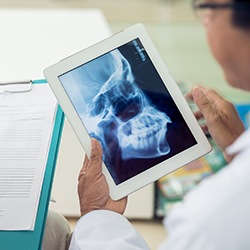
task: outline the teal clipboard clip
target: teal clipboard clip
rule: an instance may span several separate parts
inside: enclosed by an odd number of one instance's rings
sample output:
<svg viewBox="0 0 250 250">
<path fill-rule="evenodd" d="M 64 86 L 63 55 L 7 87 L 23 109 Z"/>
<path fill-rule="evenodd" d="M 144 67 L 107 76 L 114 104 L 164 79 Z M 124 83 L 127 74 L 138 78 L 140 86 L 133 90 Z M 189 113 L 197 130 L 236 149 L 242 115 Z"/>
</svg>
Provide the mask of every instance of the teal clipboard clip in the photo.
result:
<svg viewBox="0 0 250 250">
<path fill-rule="evenodd" d="M 40 198 L 34 230 L 32 231 L 0 231 L 0 250 L 38 250 L 42 249 L 42 245 L 44 232 L 48 210 L 52 186 L 56 164 L 60 143 L 64 121 L 64 114 L 60 106 L 58 105 L 55 119 L 51 142 L 47 161 L 41 193 Z M 29 81 L 30 86 L 30 90 L 25 91 L 32 91 L 32 84 L 47 84 L 46 80 L 37 80 L 33 81 Z M 10 92 L 12 93 L 25 92 L 23 91 L 16 91 Z M 14 85 L 18 85 L 18 81 Z"/>
<path fill-rule="evenodd" d="M 31 91 L 32 87 L 32 80 L 23 80 L 25 81 L 21 81 L 5 82 L 0 82 L 0 92 L 1 94 L 8 93 L 18 93 Z"/>
</svg>

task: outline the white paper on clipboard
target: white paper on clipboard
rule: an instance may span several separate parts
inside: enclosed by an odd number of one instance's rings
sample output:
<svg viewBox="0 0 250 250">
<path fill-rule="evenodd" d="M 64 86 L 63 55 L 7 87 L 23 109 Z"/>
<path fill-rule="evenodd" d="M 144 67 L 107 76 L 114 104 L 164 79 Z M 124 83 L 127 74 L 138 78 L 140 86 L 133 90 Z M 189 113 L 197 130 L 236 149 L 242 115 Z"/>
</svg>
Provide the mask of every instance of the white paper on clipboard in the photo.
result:
<svg viewBox="0 0 250 250">
<path fill-rule="evenodd" d="M 47 159 L 52 133 L 57 105 L 57 101 L 52 92 L 47 84 L 32 84 L 32 89 L 19 92 L 13 88 L 5 87 L 5 92 L 0 94 L 0 230 L 34 230 L 36 216 Z"/>
</svg>

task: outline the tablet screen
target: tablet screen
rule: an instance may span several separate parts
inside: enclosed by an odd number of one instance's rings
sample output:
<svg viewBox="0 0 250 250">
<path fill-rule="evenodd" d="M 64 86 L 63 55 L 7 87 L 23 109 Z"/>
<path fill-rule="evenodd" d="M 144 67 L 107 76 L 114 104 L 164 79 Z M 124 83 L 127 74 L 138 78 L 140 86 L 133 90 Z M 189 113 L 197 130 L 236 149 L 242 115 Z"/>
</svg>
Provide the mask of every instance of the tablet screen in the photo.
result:
<svg viewBox="0 0 250 250">
<path fill-rule="evenodd" d="M 197 144 L 195 139 L 179 110 L 166 87 L 168 83 L 164 84 L 146 51 L 138 38 L 88 62 L 59 76 L 59 79 L 89 135 L 96 138 L 101 142 L 103 150 L 103 160 L 116 185 L 118 185 L 129 179 L 178 154 Z"/>
</svg>

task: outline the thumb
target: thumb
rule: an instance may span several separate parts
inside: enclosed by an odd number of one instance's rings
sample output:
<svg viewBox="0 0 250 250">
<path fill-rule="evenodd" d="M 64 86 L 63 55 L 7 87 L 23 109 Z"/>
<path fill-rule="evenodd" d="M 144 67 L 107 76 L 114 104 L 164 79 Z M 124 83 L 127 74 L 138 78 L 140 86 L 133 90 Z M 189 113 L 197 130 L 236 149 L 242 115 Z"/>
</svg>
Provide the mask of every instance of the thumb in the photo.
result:
<svg viewBox="0 0 250 250">
<path fill-rule="evenodd" d="M 89 160 L 89 171 L 93 172 L 94 173 L 101 172 L 102 168 L 102 149 L 100 143 L 95 138 L 91 138 L 91 152 Z"/>
</svg>

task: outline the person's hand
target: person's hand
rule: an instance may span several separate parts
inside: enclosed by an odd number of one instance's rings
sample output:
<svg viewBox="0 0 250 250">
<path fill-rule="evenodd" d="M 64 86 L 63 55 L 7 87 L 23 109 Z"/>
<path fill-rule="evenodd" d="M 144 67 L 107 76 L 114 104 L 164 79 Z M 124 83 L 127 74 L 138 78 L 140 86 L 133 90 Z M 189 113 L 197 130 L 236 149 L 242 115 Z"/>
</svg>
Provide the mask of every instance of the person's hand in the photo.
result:
<svg viewBox="0 0 250 250">
<path fill-rule="evenodd" d="M 201 126 L 205 133 L 209 132 L 216 144 L 221 148 L 224 153 L 225 159 L 229 162 L 232 160 L 233 156 L 230 156 L 225 153 L 225 149 L 235 141 L 244 131 L 244 126 L 237 113 L 232 103 L 228 102 L 215 92 L 215 91 L 203 88 L 203 87 L 196 86 L 192 88 L 192 93 L 187 97 L 191 97 L 199 109 L 200 110 L 194 113 L 197 120 L 203 119 L 205 118 L 206 123 Z"/>
<path fill-rule="evenodd" d="M 102 149 L 100 143 L 95 139 L 91 139 L 92 151 L 91 150 L 90 160 L 86 155 L 85 157 L 83 165 L 79 175 L 78 182 L 78 193 L 81 212 L 81 216 L 93 210 L 104 209 L 113 211 L 118 213 L 123 214 L 125 210 L 127 202 L 127 197 L 117 201 L 112 200 L 109 195 L 109 188 L 105 177 L 102 172 Z"/>
</svg>

